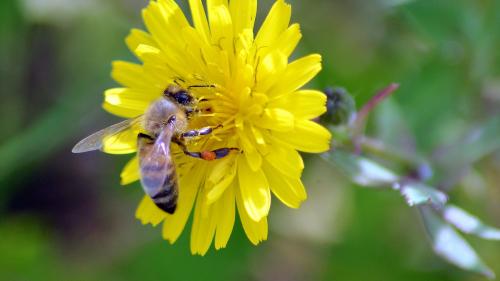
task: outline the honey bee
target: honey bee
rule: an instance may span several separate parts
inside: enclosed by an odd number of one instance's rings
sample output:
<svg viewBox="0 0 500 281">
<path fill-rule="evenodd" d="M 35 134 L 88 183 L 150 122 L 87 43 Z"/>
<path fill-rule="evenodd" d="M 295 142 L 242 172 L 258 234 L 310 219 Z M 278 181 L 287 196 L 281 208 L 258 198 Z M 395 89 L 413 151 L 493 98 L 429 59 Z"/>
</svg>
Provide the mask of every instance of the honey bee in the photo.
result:
<svg viewBox="0 0 500 281">
<path fill-rule="evenodd" d="M 221 126 L 203 128 L 195 130 L 187 130 L 189 120 L 196 111 L 196 105 L 197 101 L 189 91 L 177 85 L 172 84 L 164 91 L 163 96 L 151 103 L 144 115 L 118 123 L 97 132 L 80 141 L 72 150 L 73 153 L 80 153 L 103 149 L 104 140 L 109 137 L 119 137 L 120 134 L 137 125 L 142 129 L 137 138 L 137 153 L 139 161 L 141 183 L 145 192 L 159 208 L 172 215 L 176 210 L 179 191 L 177 177 L 170 147 L 172 142 L 178 145 L 186 155 L 209 161 L 225 157 L 233 150 L 237 148 L 222 148 L 211 151 L 189 152 L 185 144 L 185 139 L 210 134 L 215 129 Z"/>
</svg>

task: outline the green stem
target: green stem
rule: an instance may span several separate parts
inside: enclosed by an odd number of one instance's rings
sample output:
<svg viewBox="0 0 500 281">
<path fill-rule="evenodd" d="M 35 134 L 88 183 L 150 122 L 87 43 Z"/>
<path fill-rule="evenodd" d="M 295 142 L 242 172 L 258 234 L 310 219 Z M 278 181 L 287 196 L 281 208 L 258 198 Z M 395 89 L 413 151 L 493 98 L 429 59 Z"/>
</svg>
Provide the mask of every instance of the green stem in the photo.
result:
<svg viewBox="0 0 500 281">
<path fill-rule="evenodd" d="M 359 143 L 361 150 L 367 153 L 378 157 L 401 165 L 407 169 L 416 169 L 426 161 L 414 155 L 397 150 L 391 147 L 392 148 L 387 147 L 385 144 L 378 140 L 364 136 L 359 139 Z"/>
</svg>

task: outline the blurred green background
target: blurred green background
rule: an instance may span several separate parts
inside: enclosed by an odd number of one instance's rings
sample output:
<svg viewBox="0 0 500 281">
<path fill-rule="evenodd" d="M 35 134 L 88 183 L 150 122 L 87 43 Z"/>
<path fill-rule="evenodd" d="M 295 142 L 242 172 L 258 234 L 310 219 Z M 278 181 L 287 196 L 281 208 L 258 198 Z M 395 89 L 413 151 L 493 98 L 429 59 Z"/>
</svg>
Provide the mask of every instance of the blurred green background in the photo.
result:
<svg viewBox="0 0 500 281">
<path fill-rule="evenodd" d="M 103 90 L 115 85 L 109 76 L 111 61 L 117 59 L 134 60 L 123 41 L 131 27 L 141 27 L 140 10 L 148 2 L 135 0 L 7 0 L 0 3 L 0 281 L 29 280 L 425 280 L 484 280 L 482 276 L 460 270 L 437 258 L 433 253 L 415 209 L 409 208 L 397 193 L 364 189 L 353 185 L 319 158 L 307 156 L 304 178 L 310 196 L 300 210 L 290 210 L 274 200 L 271 213 L 269 240 L 256 248 L 248 242 L 238 221 L 227 249 L 219 251 L 210 250 L 205 257 L 191 256 L 189 249 L 189 226 L 176 244 L 170 245 L 161 239 L 161 228 L 143 227 L 133 216 L 142 194 L 139 184 L 119 187 L 119 173 L 129 156 L 112 156 L 99 153 L 72 155 L 69 150 L 81 137 L 119 120 L 100 109 Z M 379 89 L 394 81 L 402 84 L 400 90 L 371 116 L 368 133 L 428 159 L 436 170 L 431 182 L 449 193 L 450 200 L 495 226 L 500 226 L 500 151 L 493 149 L 472 159 L 460 157 L 464 151 L 483 152 L 485 144 L 465 141 L 483 123 L 500 116 L 500 1 L 496 0 L 372 0 L 324 0 L 304 1 L 293 0 L 293 21 L 301 23 L 304 38 L 294 56 L 317 52 L 323 54 L 324 68 L 311 87 L 321 88 L 331 85 L 345 86 L 354 96 L 358 105 L 362 105 Z M 500 244 L 471 237 L 469 241 L 496 273 L 500 275 Z M 259 22 L 273 2 L 259 1 Z M 493 128 L 489 135 L 500 143 L 499 128 Z"/>
</svg>

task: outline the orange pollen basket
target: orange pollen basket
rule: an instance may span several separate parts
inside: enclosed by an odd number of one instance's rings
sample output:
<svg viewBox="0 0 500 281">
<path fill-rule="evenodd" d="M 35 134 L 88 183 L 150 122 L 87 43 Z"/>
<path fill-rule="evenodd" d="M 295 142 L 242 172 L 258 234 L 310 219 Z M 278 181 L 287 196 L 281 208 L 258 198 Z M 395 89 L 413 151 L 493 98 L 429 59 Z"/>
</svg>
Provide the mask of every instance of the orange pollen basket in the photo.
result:
<svg viewBox="0 0 500 281">
<path fill-rule="evenodd" d="M 215 152 L 209 151 L 204 151 L 200 153 L 202 154 L 201 155 L 202 159 L 209 161 L 215 160 L 217 157 Z"/>
</svg>

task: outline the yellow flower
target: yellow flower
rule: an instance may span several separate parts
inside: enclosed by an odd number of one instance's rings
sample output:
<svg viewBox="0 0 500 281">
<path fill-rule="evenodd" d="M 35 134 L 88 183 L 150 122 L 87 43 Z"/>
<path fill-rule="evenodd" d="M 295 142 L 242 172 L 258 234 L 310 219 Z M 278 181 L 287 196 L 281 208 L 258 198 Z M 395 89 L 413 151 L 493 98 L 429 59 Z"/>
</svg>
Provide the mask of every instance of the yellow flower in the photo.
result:
<svg viewBox="0 0 500 281">
<path fill-rule="evenodd" d="M 289 63 L 289 57 L 301 38 L 299 24 L 290 25 L 291 7 L 282 0 L 276 1 L 258 32 L 253 34 L 258 0 L 219 0 L 207 1 L 206 12 L 201 0 L 189 0 L 193 24 L 192 26 L 174 0 L 159 0 L 150 2 L 142 14 L 148 33 L 134 28 L 126 39 L 127 45 L 140 60 L 141 64 L 118 61 L 113 63 L 112 77 L 124 87 L 106 90 L 103 107 L 108 111 L 121 117 L 132 118 L 144 113 L 150 103 L 161 96 L 168 85 L 176 82 L 185 87 L 196 85 L 213 85 L 214 87 L 190 88 L 194 96 L 205 101 L 200 103 L 201 114 L 192 118 L 190 128 L 224 125 L 209 136 L 199 137 L 187 145 L 191 151 L 211 150 L 223 147 L 234 147 L 240 150 L 222 159 L 210 162 L 185 156 L 176 145 L 172 145 L 179 181 L 179 198 L 177 211 L 172 216 L 157 208 L 146 195 L 140 204 L 136 216 L 145 224 L 157 225 L 163 222 L 163 237 L 173 244 L 182 232 L 193 208 L 194 212 L 191 233 L 191 253 L 205 255 L 215 237 L 215 249 L 225 248 L 231 235 L 237 211 L 247 236 L 254 245 L 268 238 L 267 218 L 271 203 L 271 192 L 288 207 L 298 208 L 307 196 L 300 178 L 304 166 L 299 151 L 317 153 L 329 150 L 330 132 L 311 120 L 325 112 L 326 97 L 323 93 L 313 90 L 299 90 L 321 70 L 321 56 L 316 54 L 306 56 Z M 103 151 L 117 154 L 134 152 L 136 148 L 136 136 L 140 128 L 135 128 L 119 140 L 107 141 Z M 139 180 L 138 162 L 136 156 L 127 164 L 121 175 L 123 185 Z"/>
</svg>

